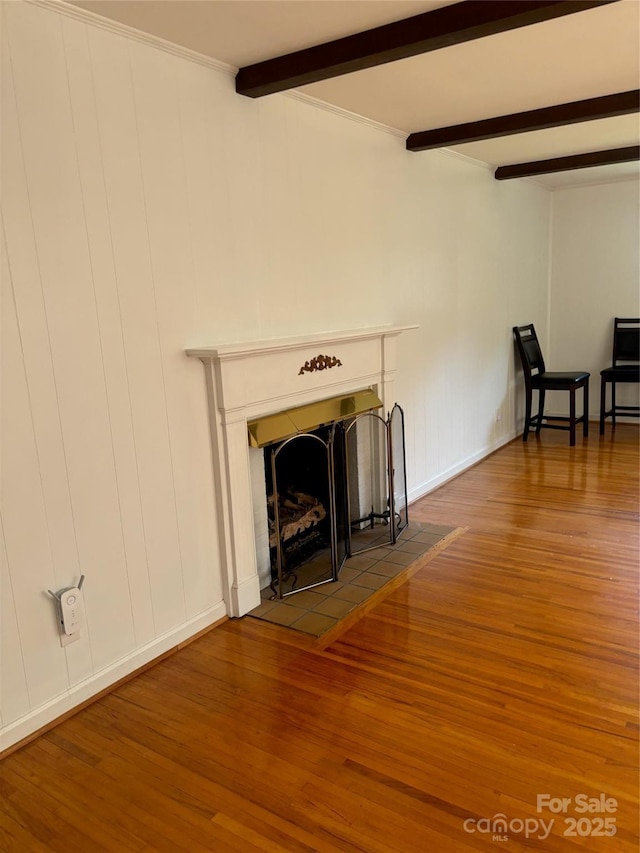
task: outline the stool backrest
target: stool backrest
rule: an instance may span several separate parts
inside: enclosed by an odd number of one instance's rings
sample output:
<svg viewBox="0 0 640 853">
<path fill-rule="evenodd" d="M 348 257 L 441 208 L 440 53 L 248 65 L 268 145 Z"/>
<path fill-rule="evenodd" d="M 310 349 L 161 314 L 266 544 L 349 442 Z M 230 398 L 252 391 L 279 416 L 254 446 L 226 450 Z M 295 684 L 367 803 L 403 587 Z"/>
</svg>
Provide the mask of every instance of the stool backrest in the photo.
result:
<svg viewBox="0 0 640 853">
<path fill-rule="evenodd" d="M 617 366 L 617 362 L 640 362 L 640 318 L 615 318 L 614 323 L 613 366 Z"/>
<path fill-rule="evenodd" d="M 545 373 L 545 366 L 543 357 L 533 323 L 528 325 L 513 328 L 514 335 L 520 356 L 525 376 L 525 382 L 529 382 L 533 374 L 541 373 Z"/>
</svg>

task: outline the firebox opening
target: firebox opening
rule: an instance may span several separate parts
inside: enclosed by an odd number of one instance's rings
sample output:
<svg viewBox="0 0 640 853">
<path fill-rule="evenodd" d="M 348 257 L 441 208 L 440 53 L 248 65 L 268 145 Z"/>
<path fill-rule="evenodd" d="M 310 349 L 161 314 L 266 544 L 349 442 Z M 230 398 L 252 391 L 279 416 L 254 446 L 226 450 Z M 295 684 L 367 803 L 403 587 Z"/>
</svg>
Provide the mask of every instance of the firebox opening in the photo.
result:
<svg viewBox="0 0 640 853">
<path fill-rule="evenodd" d="M 331 548 L 332 542 L 331 516 L 333 511 L 333 500 L 331 492 L 329 442 L 330 427 L 322 427 L 311 432 L 297 436 L 276 447 L 272 445 L 265 448 L 264 455 L 272 587 L 277 593 L 278 579 L 278 546 L 280 549 L 282 595 L 333 579 Z"/>
<path fill-rule="evenodd" d="M 367 412 L 304 432 L 265 447 L 264 460 L 269 541 L 271 588 L 275 596 L 280 598 L 338 579 L 345 559 L 395 542 L 407 523 L 406 498 L 406 468 L 404 452 L 404 415 L 396 403 L 386 420 L 374 412 Z"/>
</svg>

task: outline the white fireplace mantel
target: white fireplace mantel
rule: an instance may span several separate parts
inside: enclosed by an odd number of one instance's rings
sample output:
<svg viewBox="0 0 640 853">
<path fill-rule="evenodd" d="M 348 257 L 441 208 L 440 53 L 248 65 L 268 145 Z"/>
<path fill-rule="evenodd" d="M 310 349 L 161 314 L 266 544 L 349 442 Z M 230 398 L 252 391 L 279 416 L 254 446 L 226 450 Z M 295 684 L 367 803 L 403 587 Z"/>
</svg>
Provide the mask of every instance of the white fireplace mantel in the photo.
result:
<svg viewBox="0 0 640 853">
<path fill-rule="evenodd" d="M 388 411 L 395 401 L 396 342 L 399 334 L 418 327 L 410 326 L 387 326 L 347 331 L 330 332 L 299 337 L 187 349 L 187 355 L 201 359 L 204 364 L 208 397 L 222 565 L 223 586 L 228 615 L 243 616 L 260 603 L 260 588 L 256 556 L 247 425 L 248 420 L 334 396 L 368 388 L 374 389 Z"/>
</svg>

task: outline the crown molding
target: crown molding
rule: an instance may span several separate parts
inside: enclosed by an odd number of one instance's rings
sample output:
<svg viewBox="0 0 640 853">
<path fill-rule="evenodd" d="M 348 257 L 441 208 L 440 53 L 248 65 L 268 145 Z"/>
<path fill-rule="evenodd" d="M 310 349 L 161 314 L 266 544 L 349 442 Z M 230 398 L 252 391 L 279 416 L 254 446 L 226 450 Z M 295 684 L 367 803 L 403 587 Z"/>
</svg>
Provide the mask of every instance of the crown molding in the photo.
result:
<svg viewBox="0 0 640 853">
<path fill-rule="evenodd" d="M 364 125 L 376 130 L 392 135 L 403 140 L 406 139 L 407 134 L 403 131 L 393 127 L 376 121 L 341 107 L 321 100 L 299 90 L 293 89 L 277 94 L 293 99 L 325 111 Z"/>
<path fill-rule="evenodd" d="M 571 190 L 577 190 L 586 188 L 631 182 L 636 182 L 640 184 L 640 175 L 626 175 L 613 178 L 597 180 L 586 181 L 582 183 L 575 183 L 564 185 L 559 185 L 551 187 L 543 184 L 537 184 L 555 193 L 556 192 Z"/>
<path fill-rule="evenodd" d="M 493 175 L 496 166 L 476 159 L 450 148 L 435 148 L 430 150 L 430 153 L 441 154 L 465 163 L 470 166 L 478 168 L 491 173 Z M 521 179 L 521 183 L 527 183 L 539 189 L 550 191 L 552 188 L 531 178 L 526 177 Z"/>
<path fill-rule="evenodd" d="M 153 35 L 144 32 L 122 23 L 108 19 L 80 7 L 75 6 L 60 0 L 24 0 L 32 5 L 51 11 L 129 39 L 155 48 L 183 59 L 199 64 L 233 78 L 237 74 L 238 68 Z"/>
<path fill-rule="evenodd" d="M 494 167 L 485 162 L 469 156 L 450 148 L 446 148 L 431 149 L 435 153 L 439 153 L 473 166 L 475 166 L 484 170 L 493 172 Z"/>
</svg>

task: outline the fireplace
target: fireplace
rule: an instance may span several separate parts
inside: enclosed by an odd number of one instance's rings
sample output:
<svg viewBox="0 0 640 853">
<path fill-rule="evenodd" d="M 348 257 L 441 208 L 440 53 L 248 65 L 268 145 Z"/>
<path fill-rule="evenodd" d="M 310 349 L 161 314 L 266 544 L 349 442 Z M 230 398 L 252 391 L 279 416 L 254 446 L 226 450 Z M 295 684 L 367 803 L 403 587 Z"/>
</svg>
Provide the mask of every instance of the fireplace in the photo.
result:
<svg viewBox="0 0 640 853">
<path fill-rule="evenodd" d="M 250 422 L 248 426 L 251 446 L 264 447 L 265 479 L 269 542 L 270 585 L 275 597 L 282 598 L 338 579 L 346 558 L 386 544 L 394 544 L 408 523 L 403 409 L 396 404 L 385 420 L 379 412 L 383 402 L 370 390 L 323 401 L 316 405 L 281 413 L 277 417 L 281 436 L 271 417 Z M 302 423 L 314 424 L 298 431 L 292 436 L 287 434 L 302 417 Z"/>
<path fill-rule="evenodd" d="M 401 333 L 417 326 L 393 327 L 389 326 L 292 338 L 188 349 L 187 353 L 204 363 L 210 420 L 211 442 L 223 587 L 228 615 L 241 616 L 260 604 L 260 588 L 272 582 L 266 497 L 268 480 L 264 450 L 250 444 L 249 425 L 262 420 L 272 424 L 294 412 L 302 417 L 316 403 L 362 395 L 377 397 L 383 414 L 375 413 L 375 407 L 340 420 L 346 428 L 352 423 L 353 436 L 366 428 L 360 418 L 385 421 L 393 406 L 397 338 Z M 375 480 L 381 476 L 354 464 L 354 456 L 345 451 L 346 480 L 358 476 L 371 491 L 367 498 L 359 498 L 360 525 L 349 525 L 347 536 L 371 528 L 371 516 L 389 514 L 389 534 L 396 517 L 394 508 L 384 505 L 386 499 L 369 500 L 376 495 Z M 387 445 L 390 453 L 399 444 L 398 409 L 394 409 Z M 301 427 L 294 424 L 282 442 L 308 429 L 326 428 L 317 422 Z M 406 472 L 395 463 L 390 466 L 406 491 Z M 406 504 L 399 506 L 400 518 L 406 517 Z M 319 444 L 321 438 L 307 439 Z M 351 441 L 345 431 L 345 444 Z"/>
</svg>

